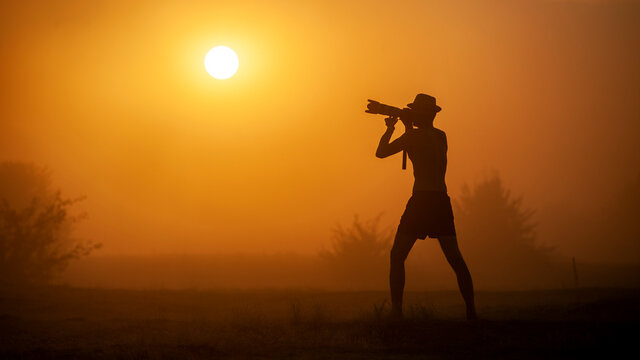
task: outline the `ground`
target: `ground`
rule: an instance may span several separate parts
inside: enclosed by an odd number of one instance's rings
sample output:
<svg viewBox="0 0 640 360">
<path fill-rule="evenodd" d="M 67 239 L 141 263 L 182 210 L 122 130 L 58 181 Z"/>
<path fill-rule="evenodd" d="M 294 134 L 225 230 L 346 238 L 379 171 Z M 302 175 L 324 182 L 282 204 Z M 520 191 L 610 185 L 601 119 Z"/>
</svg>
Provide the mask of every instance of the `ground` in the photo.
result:
<svg viewBox="0 0 640 360">
<path fill-rule="evenodd" d="M 464 309 L 457 292 L 411 292 L 407 294 L 407 318 L 403 321 L 392 321 L 386 318 L 388 307 L 386 292 L 339 292 L 276 290 L 253 291 L 141 290 L 108 290 L 53 287 L 39 290 L 3 292 L 0 296 L 0 358 L 125 358 L 129 359 L 162 358 L 192 359 L 205 358 L 403 359 L 494 358 L 573 358 L 612 357 L 632 348 L 640 333 L 640 289 L 590 289 L 520 292 L 477 292 L 480 321 L 469 322 L 463 319 Z"/>
</svg>

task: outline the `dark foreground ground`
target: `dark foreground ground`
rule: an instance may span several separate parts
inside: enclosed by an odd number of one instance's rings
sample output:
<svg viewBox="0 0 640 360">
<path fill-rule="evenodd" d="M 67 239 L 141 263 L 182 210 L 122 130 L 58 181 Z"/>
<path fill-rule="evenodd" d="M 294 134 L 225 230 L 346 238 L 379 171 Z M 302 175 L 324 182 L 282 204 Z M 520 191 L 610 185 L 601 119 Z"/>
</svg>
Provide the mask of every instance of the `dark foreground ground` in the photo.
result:
<svg viewBox="0 0 640 360">
<path fill-rule="evenodd" d="M 462 302 L 456 292 L 421 292 L 407 294 L 407 320 L 400 322 L 386 320 L 386 292 L 245 291 L 133 291 L 50 288 L 36 291 L 0 294 L 0 358 L 121 358 L 130 359 L 163 358 L 189 359 L 208 358 L 413 359 L 459 358 L 464 359 L 527 358 L 614 358 L 625 352 L 633 357 L 635 344 L 640 334 L 640 290 L 593 289 L 529 292 L 478 292 L 477 299 L 481 321 L 464 322 Z"/>
</svg>

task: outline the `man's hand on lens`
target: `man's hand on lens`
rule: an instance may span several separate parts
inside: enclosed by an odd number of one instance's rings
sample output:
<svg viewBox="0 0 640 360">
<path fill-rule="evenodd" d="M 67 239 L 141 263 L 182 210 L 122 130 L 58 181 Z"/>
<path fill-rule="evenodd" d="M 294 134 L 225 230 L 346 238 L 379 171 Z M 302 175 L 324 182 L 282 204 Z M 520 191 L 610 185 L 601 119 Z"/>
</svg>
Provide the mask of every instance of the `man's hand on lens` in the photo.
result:
<svg viewBox="0 0 640 360">
<path fill-rule="evenodd" d="M 386 118 L 385 119 L 385 123 L 388 128 L 394 128 L 396 123 L 397 123 L 398 119 L 397 117 L 391 116 Z"/>
</svg>

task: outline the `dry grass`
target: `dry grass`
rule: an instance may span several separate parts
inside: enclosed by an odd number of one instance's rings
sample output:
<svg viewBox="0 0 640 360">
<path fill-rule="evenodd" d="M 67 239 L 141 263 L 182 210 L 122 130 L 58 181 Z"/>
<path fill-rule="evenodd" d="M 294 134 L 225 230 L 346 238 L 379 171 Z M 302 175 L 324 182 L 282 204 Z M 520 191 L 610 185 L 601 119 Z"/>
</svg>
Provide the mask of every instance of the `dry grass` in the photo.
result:
<svg viewBox="0 0 640 360">
<path fill-rule="evenodd" d="M 599 290 L 524 292 L 482 292 L 478 294 L 479 312 L 483 320 L 470 323 L 462 319 L 463 306 L 456 292 L 407 293 L 407 319 L 401 322 L 387 320 L 388 305 L 385 292 L 224 291 L 133 291 L 51 288 L 29 292 L 4 294 L 0 301 L 0 358 L 123 358 L 130 359 L 179 358 L 183 359 L 206 358 L 347 358 L 360 359 L 383 358 L 541 358 L 590 357 L 597 353 L 608 354 L 631 346 L 638 333 L 640 291 L 635 290 Z"/>
</svg>

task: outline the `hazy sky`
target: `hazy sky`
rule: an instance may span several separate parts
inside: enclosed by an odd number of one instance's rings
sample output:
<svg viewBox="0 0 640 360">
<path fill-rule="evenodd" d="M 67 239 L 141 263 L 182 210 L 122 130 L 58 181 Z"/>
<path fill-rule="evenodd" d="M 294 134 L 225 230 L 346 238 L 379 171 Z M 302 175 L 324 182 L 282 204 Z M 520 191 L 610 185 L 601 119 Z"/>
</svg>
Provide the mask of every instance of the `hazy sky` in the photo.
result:
<svg viewBox="0 0 640 360">
<path fill-rule="evenodd" d="M 448 133 L 449 147 L 448 187 L 454 199 L 462 185 L 497 170 L 513 193 L 523 195 L 525 204 L 538 209 L 541 241 L 556 241 L 552 235 L 562 213 L 593 215 L 640 171 L 640 6 L 635 2 L 581 1 L 219 1 L 35 1 L 3 2 L 0 12 L 0 45 L 2 52 L 0 114 L 0 159 L 34 162 L 52 169 L 54 182 L 69 196 L 88 195 L 82 207 L 90 214 L 79 234 L 105 245 L 101 253 L 204 253 L 238 251 L 314 251 L 330 241 L 331 226 L 349 221 L 355 213 L 367 217 L 385 211 L 384 222 L 394 227 L 411 192 L 411 170 L 401 171 L 399 156 L 379 161 L 373 154 L 384 127 L 382 117 L 363 113 L 367 98 L 404 106 L 420 91 L 434 95 L 442 108 L 435 125 Z M 227 45 L 237 52 L 241 65 L 236 75 L 229 80 L 213 80 L 202 67 L 205 53 L 214 45 Z M 577 241 L 553 244 L 568 254 Z"/>
</svg>

